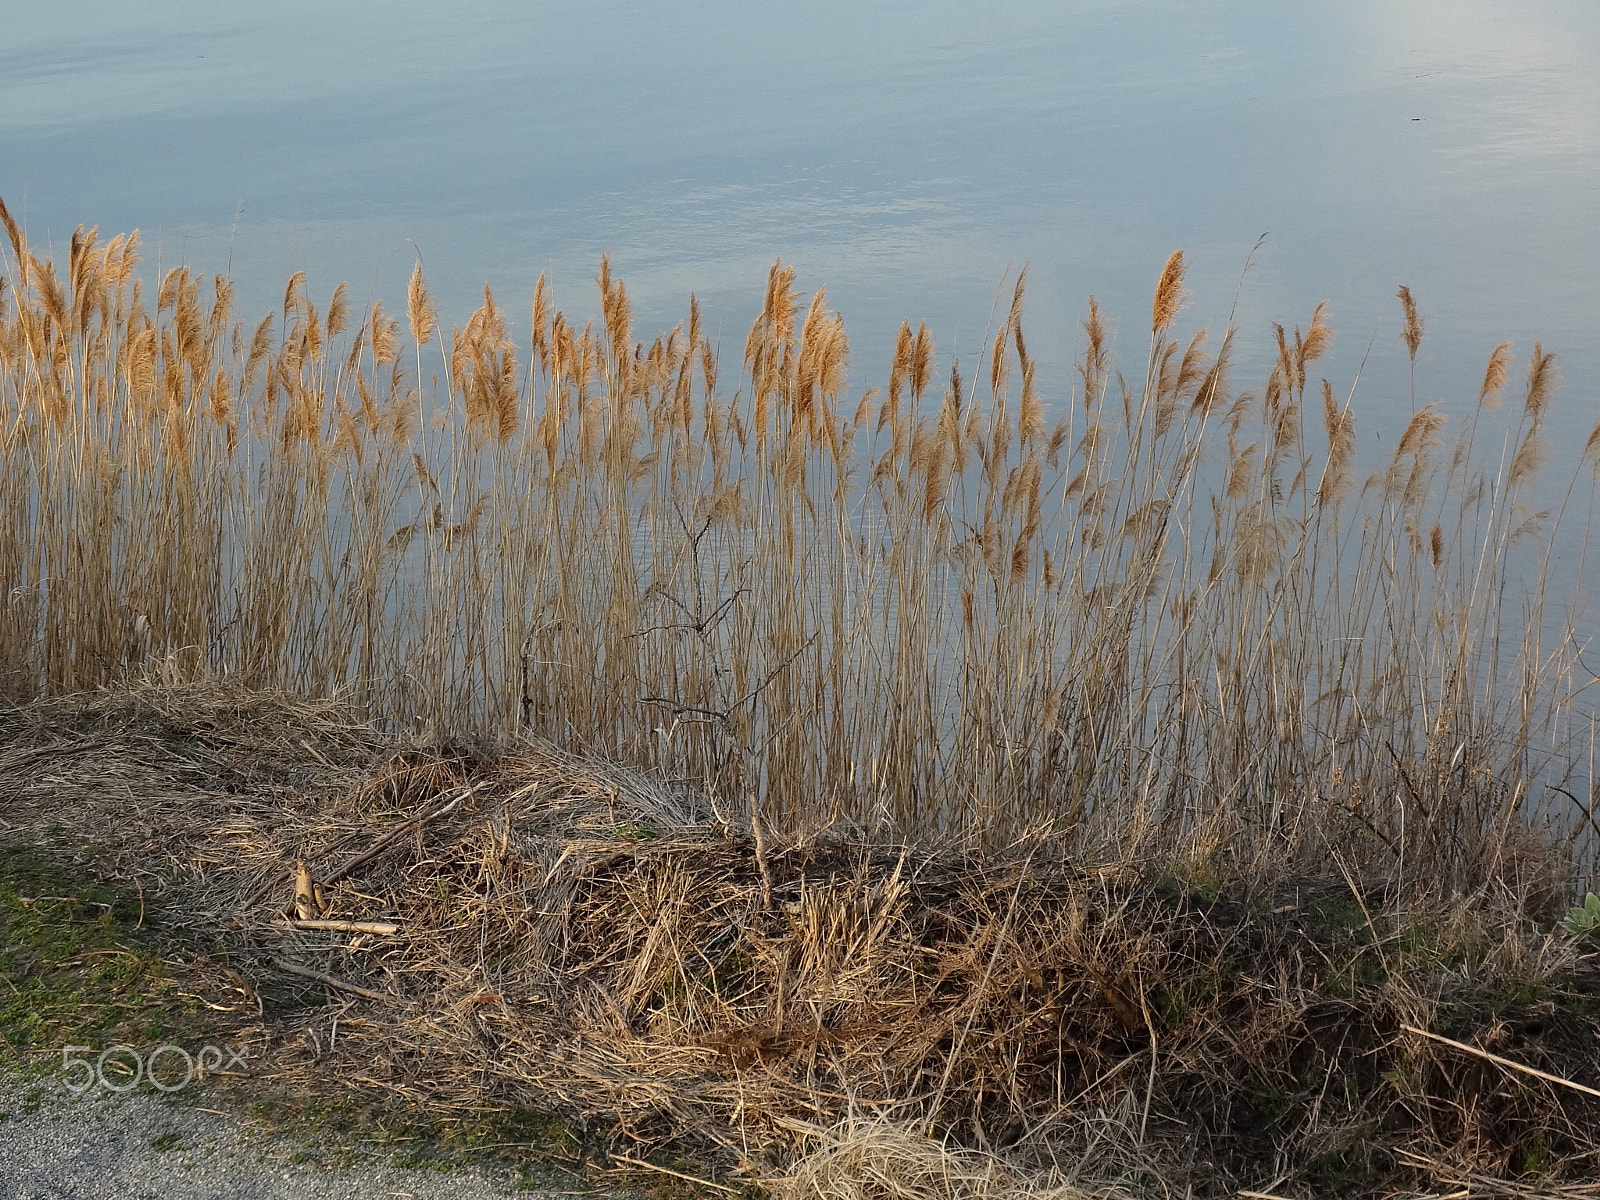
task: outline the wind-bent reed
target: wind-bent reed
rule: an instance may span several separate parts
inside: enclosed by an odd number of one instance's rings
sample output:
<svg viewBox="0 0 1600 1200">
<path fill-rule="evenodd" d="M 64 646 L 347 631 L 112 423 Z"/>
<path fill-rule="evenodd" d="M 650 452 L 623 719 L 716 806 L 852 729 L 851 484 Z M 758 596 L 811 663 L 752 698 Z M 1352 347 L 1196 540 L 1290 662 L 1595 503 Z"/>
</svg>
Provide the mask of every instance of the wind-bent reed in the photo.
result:
<svg viewBox="0 0 1600 1200">
<path fill-rule="evenodd" d="M 731 398 L 692 298 L 686 322 L 646 344 L 634 339 L 629 294 L 601 260 L 599 321 L 575 327 L 537 283 L 525 355 L 491 292 L 464 326 L 443 332 L 419 268 L 408 289 L 410 346 L 382 307 L 352 314 L 343 285 L 320 313 L 296 274 L 275 313 L 249 331 L 233 318 L 231 283 L 169 270 L 150 306 L 136 271 L 138 237 L 75 233 L 65 278 L 35 256 L 1 204 L 11 250 L 0 298 L 0 686 L 16 697 L 100 685 L 147 662 L 354 699 L 378 722 L 455 733 L 531 733 L 697 781 L 777 825 L 814 826 L 837 816 L 996 837 L 1045 826 L 1095 852 L 1221 852 L 1281 862 L 1328 851 L 1434 887 L 1591 866 L 1596 844 L 1576 618 L 1551 595 L 1550 547 L 1583 481 L 1575 476 L 1554 513 L 1536 511 L 1552 356 L 1534 346 L 1520 408 L 1502 418 L 1510 347 L 1494 349 L 1477 403 L 1451 433 L 1439 403 L 1420 407 L 1370 479 L 1358 480 L 1352 407 L 1312 372 L 1332 338 L 1323 305 L 1293 334 L 1275 325 L 1276 357 L 1263 388 L 1232 392 L 1234 334 L 1178 336 L 1185 262 L 1175 253 L 1161 272 L 1142 380 L 1115 371 L 1100 310 L 1090 298 L 1076 380 L 1048 417 L 1022 325 L 1025 274 L 977 372 L 939 379 L 929 330 L 902 325 L 886 387 L 846 400 L 847 338 L 820 290 L 805 304 L 789 267 L 774 265 Z M 1423 325 L 1403 288 L 1405 346 L 1414 360 Z M 1578 470 L 1600 464 L 1598 427 Z"/>
</svg>

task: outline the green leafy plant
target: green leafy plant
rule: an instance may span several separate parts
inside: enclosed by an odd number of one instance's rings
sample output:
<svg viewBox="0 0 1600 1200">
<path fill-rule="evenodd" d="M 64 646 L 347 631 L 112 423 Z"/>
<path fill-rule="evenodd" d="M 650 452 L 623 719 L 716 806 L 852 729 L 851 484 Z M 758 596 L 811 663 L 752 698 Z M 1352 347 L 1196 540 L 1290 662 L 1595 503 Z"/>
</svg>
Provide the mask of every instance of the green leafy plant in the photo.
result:
<svg viewBox="0 0 1600 1200">
<path fill-rule="evenodd" d="M 1574 935 L 1593 934 L 1600 926 L 1600 897 L 1591 892 L 1587 894 L 1584 904 L 1573 908 L 1561 922 L 1561 928 Z"/>
</svg>

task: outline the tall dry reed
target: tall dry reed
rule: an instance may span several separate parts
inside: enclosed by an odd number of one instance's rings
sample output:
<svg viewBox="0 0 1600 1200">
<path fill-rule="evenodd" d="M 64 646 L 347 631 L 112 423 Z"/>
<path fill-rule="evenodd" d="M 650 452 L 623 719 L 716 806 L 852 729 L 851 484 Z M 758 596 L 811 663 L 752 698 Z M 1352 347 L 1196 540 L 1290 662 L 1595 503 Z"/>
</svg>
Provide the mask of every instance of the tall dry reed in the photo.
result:
<svg viewBox="0 0 1600 1200">
<path fill-rule="evenodd" d="M 1591 869 L 1596 842 L 1577 577 L 1551 572 L 1557 538 L 1581 546 L 1600 430 L 1563 494 L 1540 493 L 1552 357 L 1534 346 L 1519 407 L 1499 410 L 1513 368 L 1508 346 L 1493 350 L 1476 404 L 1451 421 L 1441 403 L 1418 407 L 1382 462 L 1358 460 L 1352 396 L 1315 375 L 1332 337 L 1324 306 L 1294 331 L 1273 327 L 1273 361 L 1262 387 L 1232 389 L 1236 331 L 1180 333 L 1185 261 L 1175 253 L 1160 274 L 1143 374 L 1117 371 L 1100 308 L 1090 299 L 1076 378 L 1047 402 L 1023 329 L 1025 274 L 975 371 L 940 361 L 928 329 L 902 325 L 886 387 L 846 395 L 849 340 L 822 293 L 800 295 L 791 268 L 774 265 L 732 394 L 693 300 L 685 322 L 645 343 L 634 335 L 630 294 L 601 260 L 599 321 L 571 322 L 539 279 L 525 331 L 489 290 L 464 325 L 444 330 L 418 267 L 403 323 L 383 310 L 353 311 L 343 286 L 320 311 L 296 274 L 276 311 L 251 328 L 235 319 L 230 282 L 169 270 L 149 297 L 137 268 L 138 237 L 75 233 L 65 271 L 39 259 L 1 205 L 10 246 L 0 292 L 0 686 L 15 697 L 96 686 L 147 663 L 353 698 L 387 726 L 501 736 L 521 731 L 693 780 L 770 826 L 815 826 L 839 818 L 998 838 L 1045 826 L 1092 853 L 1219 853 L 1281 863 L 1338 854 L 1407 882 L 1469 886 Z M 1403 288 L 1403 336 L 1413 367 L 1424 324 Z"/>
</svg>

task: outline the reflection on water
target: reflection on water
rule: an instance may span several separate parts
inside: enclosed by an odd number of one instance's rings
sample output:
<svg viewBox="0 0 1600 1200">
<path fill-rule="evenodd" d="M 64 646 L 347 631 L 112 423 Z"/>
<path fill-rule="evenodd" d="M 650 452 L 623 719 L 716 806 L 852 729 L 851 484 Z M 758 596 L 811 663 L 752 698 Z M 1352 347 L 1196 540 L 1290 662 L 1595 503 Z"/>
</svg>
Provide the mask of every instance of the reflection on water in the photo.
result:
<svg viewBox="0 0 1600 1200">
<path fill-rule="evenodd" d="M 1247 250 L 1263 231 L 1272 237 L 1238 298 L 1247 364 L 1265 362 L 1269 321 L 1304 322 L 1316 300 L 1331 298 L 1341 339 L 1328 373 L 1346 386 L 1370 345 L 1361 412 L 1381 412 L 1408 396 L 1392 292 L 1408 282 L 1430 321 L 1420 390 L 1469 403 L 1489 348 L 1504 337 L 1556 346 L 1573 408 L 1592 398 L 1600 363 L 1588 324 L 1600 301 L 1591 266 L 1599 257 L 1600 27 L 1587 0 L 1499 6 L 1481 2 L 1177 5 L 1101 0 L 959 3 L 650 6 L 601 1 L 578 6 L 289 3 L 244 10 L 174 0 L 84 14 L 54 6 L 15 6 L 0 45 L 0 191 L 36 237 L 63 243 L 76 222 L 145 230 L 150 260 L 233 272 L 247 312 L 268 309 L 291 270 L 308 268 L 316 295 L 349 278 L 356 294 L 398 299 L 416 243 L 449 320 L 463 321 L 484 280 L 518 307 L 544 267 L 567 305 L 588 305 L 597 257 L 606 250 L 638 299 L 641 328 L 671 325 L 697 290 L 729 360 L 735 358 L 774 257 L 797 263 L 802 286 L 824 284 L 852 327 L 857 386 L 881 382 L 898 320 L 926 318 L 944 352 L 975 359 L 1006 264 L 1032 263 L 1031 315 L 1047 399 L 1067 389 L 1084 295 L 1093 291 L 1123 325 L 1126 356 L 1142 358 L 1141 317 L 1162 258 L 1179 244 L 1191 251 L 1195 322 L 1224 323 Z"/>
</svg>

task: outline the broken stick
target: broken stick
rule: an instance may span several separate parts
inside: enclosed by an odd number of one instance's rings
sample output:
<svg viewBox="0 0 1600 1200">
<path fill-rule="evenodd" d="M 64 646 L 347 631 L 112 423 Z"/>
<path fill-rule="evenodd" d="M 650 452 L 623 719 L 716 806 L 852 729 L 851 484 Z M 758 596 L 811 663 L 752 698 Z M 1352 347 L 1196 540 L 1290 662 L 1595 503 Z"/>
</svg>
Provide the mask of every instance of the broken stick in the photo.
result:
<svg viewBox="0 0 1600 1200">
<path fill-rule="evenodd" d="M 397 923 L 380 921 L 360 921 L 333 919 L 298 919 L 287 922 L 291 927 L 302 929 L 364 933 L 382 935 L 392 935 L 400 929 Z"/>
<path fill-rule="evenodd" d="M 346 992 L 377 1001 L 392 1000 L 394 997 L 368 989 L 333 976 L 287 960 L 271 959 L 270 962 L 273 967 L 286 973 L 309 979 Z"/>
</svg>

